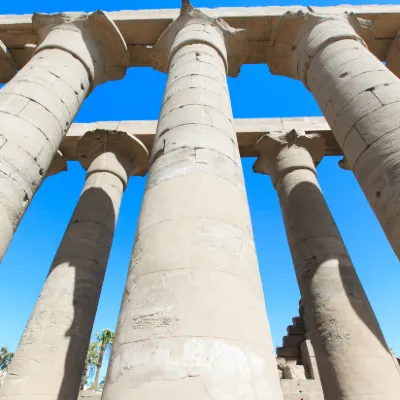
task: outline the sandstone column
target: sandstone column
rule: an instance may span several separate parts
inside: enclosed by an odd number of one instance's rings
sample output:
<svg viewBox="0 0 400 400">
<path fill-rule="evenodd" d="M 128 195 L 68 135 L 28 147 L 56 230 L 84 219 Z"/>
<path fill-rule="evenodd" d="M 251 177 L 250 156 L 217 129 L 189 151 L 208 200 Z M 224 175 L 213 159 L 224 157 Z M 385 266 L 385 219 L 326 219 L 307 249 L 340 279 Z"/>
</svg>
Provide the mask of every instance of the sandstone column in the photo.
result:
<svg viewBox="0 0 400 400">
<path fill-rule="evenodd" d="M 314 348 L 326 400 L 394 400 L 400 398 L 400 378 L 378 323 L 357 275 L 319 186 L 314 165 L 322 159 L 324 152 L 324 141 L 319 135 L 308 135 L 294 131 L 287 134 L 279 132 L 264 136 L 256 145 L 261 155 L 255 165 L 255 171 L 262 173 L 269 174 L 278 193 L 305 314 L 307 329 Z"/>
<path fill-rule="evenodd" d="M 0 91 L 0 260 L 1 260 L 26 209 L 36 191 L 45 177 L 62 140 L 86 96 L 97 85 L 105 81 L 122 78 L 129 63 L 127 47 L 120 33 L 112 21 L 101 10 L 89 15 L 85 15 L 72 19 L 63 14 L 51 15 L 33 15 L 33 25 L 38 33 L 39 44 L 33 57 L 21 71 L 7 84 Z"/>
<path fill-rule="evenodd" d="M 386 59 L 386 66 L 398 77 L 400 77 L 400 32 L 399 32 L 394 39 L 388 51 Z M 399 93 L 399 97 L 400 99 L 400 95 Z"/>
<path fill-rule="evenodd" d="M 159 69 L 168 70 L 169 75 L 151 159 L 149 178 L 144 198 L 129 272 L 102 400 L 152 399 L 177 400 L 281 400 L 282 396 L 275 357 L 266 314 L 241 165 L 226 78 L 227 69 L 239 70 L 232 57 L 237 53 L 237 62 L 242 51 L 242 32 L 234 30 L 221 20 L 214 20 L 188 6 L 162 35 L 156 46 L 157 66 L 164 60 L 169 64 Z"/>
<path fill-rule="evenodd" d="M 326 16 L 310 13 L 306 14 L 288 14 L 282 18 L 275 29 L 268 52 L 268 62 L 273 72 L 301 79 L 315 97 L 348 161 L 349 165 L 356 177 L 398 257 L 400 257 L 400 92 L 400 80 L 381 63 L 367 48 L 359 33 L 366 37 L 373 34 L 368 22 L 357 19 L 354 15 L 338 16 Z"/>
<path fill-rule="evenodd" d="M 86 182 L 76 208 L 72 216 L 32 315 L 25 330 L 5 381 L 0 391 L 0 399 L 9 400 L 77 400 L 81 378 L 108 259 L 113 238 L 122 196 L 130 175 L 145 175 L 147 168 L 147 150 L 137 139 L 123 132 L 105 131 L 94 131 L 85 134 L 78 144 L 77 152 L 81 163 L 87 170 Z"/>
</svg>

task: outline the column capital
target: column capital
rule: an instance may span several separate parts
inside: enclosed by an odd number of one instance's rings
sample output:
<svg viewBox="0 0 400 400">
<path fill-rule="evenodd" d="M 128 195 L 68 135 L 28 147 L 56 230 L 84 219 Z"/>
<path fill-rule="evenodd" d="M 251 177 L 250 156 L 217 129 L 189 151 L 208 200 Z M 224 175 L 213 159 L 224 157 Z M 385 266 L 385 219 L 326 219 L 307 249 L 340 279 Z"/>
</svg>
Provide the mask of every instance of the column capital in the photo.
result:
<svg viewBox="0 0 400 400">
<path fill-rule="evenodd" d="M 364 41 L 359 34 L 362 32 L 364 37 L 373 35 L 372 25 L 371 21 L 361 19 L 353 14 L 333 15 L 318 14 L 312 11 L 308 13 L 301 11 L 296 13 L 290 12 L 285 13 L 278 21 L 271 34 L 271 39 L 267 46 L 267 63 L 272 74 L 282 75 L 301 80 L 306 84 L 305 79 L 308 68 L 315 54 L 317 53 L 327 45 L 340 40 L 348 39 L 357 41 L 367 47 Z"/>
<path fill-rule="evenodd" d="M 200 10 L 193 7 L 188 0 L 183 0 L 183 4 L 180 16 L 172 22 L 162 34 L 155 44 L 152 58 L 153 68 L 162 72 L 167 72 L 171 58 L 175 52 L 185 45 L 203 43 L 213 47 L 219 52 L 225 63 L 227 74 L 234 77 L 239 75 L 241 66 L 244 62 L 248 52 L 246 33 L 245 29 L 236 29 L 231 27 L 223 20 L 219 18 L 213 18 L 207 15 Z M 219 35 L 212 35 L 213 32 L 218 32 Z M 202 24 L 203 28 L 199 29 Z"/>
<path fill-rule="evenodd" d="M 14 62 L 9 51 L 2 41 L 0 39 L 0 82 L 8 82 L 17 72 L 17 67 Z"/>
<path fill-rule="evenodd" d="M 397 77 L 400 77 L 400 32 L 398 32 L 391 45 L 388 52 L 386 60 L 386 65 L 390 71 L 391 70 Z"/>
<path fill-rule="evenodd" d="M 259 139 L 255 146 L 260 155 L 253 167 L 254 172 L 258 173 L 271 175 L 272 180 L 275 182 L 278 174 L 288 170 L 303 169 L 307 169 L 314 170 L 316 165 L 321 161 L 324 155 L 325 147 L 324 139 L 318 134 L 307 134 L 303 131 L 297 130 L 292 130 L 289 132 L 271 132 Z"/>
<path fill-rule="evenodd" d="M 102 171 L 112 173 L 118 176 L 126 186 L 130 176 L 143 176 L 147 173 L 149 156 L 146 148 L 143 143 L 134 136 L 122 131 L 118 131 L 97 129 L 97 130 L 86 132 L 79 141 L 77 147 L 77 158 L 83 167 L 90 173 Z M 115 156 L 109 156 L 111 152 Z"/>
<path fill-rule="evenodd" d="M 68 52 L 81 61 L 88 71 L 90 78 L 93 87 L 110 80 L 118 80 L 123 78 L 129 65 L 129 53 L 125 42 L 120 32 L 113 21 L 103 11 L 99 10 L 90 14 L 84 14 L 74 17 L 63 14 L 43 14 L 35 13 L 32 18 L 32 24 L 37 33 L 39 44 L 34 53 L 37 53 L 44 49 L 54 48 L 61 49 Z"/>
</svg>

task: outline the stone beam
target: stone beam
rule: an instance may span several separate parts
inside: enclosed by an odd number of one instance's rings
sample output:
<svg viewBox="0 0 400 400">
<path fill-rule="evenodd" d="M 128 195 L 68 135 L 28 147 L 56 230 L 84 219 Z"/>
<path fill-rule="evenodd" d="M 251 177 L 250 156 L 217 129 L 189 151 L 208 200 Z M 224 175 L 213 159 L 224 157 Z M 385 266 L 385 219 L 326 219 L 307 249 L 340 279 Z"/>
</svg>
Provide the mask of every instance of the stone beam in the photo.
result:
<svg viewBox="0 0 400 400">
<path fill-rule="evenodd" d="M 355 13 L 358 17 L 370 20 L 374 23 L 374 35 L 363 38 L 371 51 L 381 60 L 385 60 L 390 46 L 400 29 L 400 5 L 370 5 L 358 6 L 343 5 L 330 7 L 303 7 L 299 6 L 281 7 L 253 7 L 202 9 L 203 12 L 213 17 L 223 18 L 231 26 L 248 30 L 249 52 L 245 62 L 249 64 L 258 64 L 266 62 L 266 44 L 271 38 L 271 33 L 280 18 L 288 11 L 295 13 L 301 11 L 327 15 L 332 14 Z M 114 21 L 121 32 L 128 46 L 130 57 L 130 66 L 152 66 L 153 45 L 167 27 L 179 14 L 179 10 L 174 9 L 166 10 L 149 10 L 108 12 L 108 16 Z M 0 20 L 0 39 L 8 49 L 19 68 L 31 57 L 33 47 L 37 42 L 37 37 L 31 21 L 32 15 L 1 15 Z M 6 82 L 7 77 L 0 74 L 0 82 Z M 71 16 L 81 15 L 83 13 L 65 13 Z"/>
<path fill-rule="evenodd" d="M 258 153 L 254 146 L 259 139 L 266 133 L 277 131 L 290 131 L 294 129 L 305 131 L 307 133 L 318 133 L 323 136 L 326 144 L 325 155 L 342 155 L 341 150 L 333 136 L 328 125 L 323 117 L 305 117 L 301 118 L 281 118 L 259 119 L 235 119 L 238 140 L 241 157 L 257 157 Z M 149 151 L 151 150 L 157 125 L 157 121 L 126 121 L 83 123 L 74 123 L 69 130 L 62 144 L 60 149 L 62 153 L 67 160 L 76 160 L 76 147 L 79 140 L 86 132 L 100 129 L 122 131 L 135 136 L 144 144 Z"/>
</svg>

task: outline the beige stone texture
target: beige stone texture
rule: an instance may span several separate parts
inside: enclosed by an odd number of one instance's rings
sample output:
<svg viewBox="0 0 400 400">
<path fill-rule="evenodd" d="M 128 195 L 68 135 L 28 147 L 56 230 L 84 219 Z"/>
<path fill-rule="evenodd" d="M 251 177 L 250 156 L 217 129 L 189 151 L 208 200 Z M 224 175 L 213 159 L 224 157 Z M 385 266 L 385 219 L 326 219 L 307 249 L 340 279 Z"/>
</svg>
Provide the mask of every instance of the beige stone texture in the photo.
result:
<svg viewBox="0 0 400 400">
<path fill-rule="evenodd" d="M 280 7 L 276 6 L 262 7 L 232 7 L 208 9 L 200 9 L 206 14 L 214 18 L 221 18 L 234 28 L 247 29 L 248 50 L 245 62 L 249 64 L 264 64 L 267 56 L 267 45 L 272 42 L 274 28 L 287 12 L 307 14 L 311 11 L 317 15 L 326 15 L 333 16 L 346 14 L 353 14 L 360 18 L 371 20 L 374 25 L 373 35 L 367 35 L 363 38 L 372 52 L 381 60 L 386 60 L 388 50 L 399 30 L 400 5 L 348 5 L 332 6 L 334 7 L 299 6 L 299 5 Z M 152 66 L 154 61 L 155 43 L 165 29 L 179 14 L 179 9 L 160 9 L 158 10 L 126 10 L 107 13 L 121 32 L 128 46 L 130 57 L 130 66 Z M 31 15 L 5 15 L 0 17 L 0 39 L 9 50 L 18 67 L 22 67 L 32 55 L 30 45 L 38 43 L 36 33 L 32 28 Z M 65 14 L 70 17 L 75 17 L 82 14 L 73 12 Z M 0 82 L 6 82 L 2 77 L 0 68 Z"/>
<path fill-rule="evenodd" d="M 304 321 L 302 317 L 304 314 L 302 305 L 300 307 L 300 317 L 296 317 L 292 319 L 293 323 L 287 327 L 287 334 L 283 339 L 283 346 L 277 349 L 278 356 L 277 361 L 278 368 L 281 373 L 281 384 L 284 396 L 284 400 L 299 400 L 303 399 L 321 400 L 325 400 L 323 393 L 313 347 L 310 340 L 307 339 L 308 335 Z M 292 351 L 296 348 L 296 352 Z"/>
<path fill-rule="evenodd" d="M 317 361 L 316 360 L 314 348 L 310 340 L 306 339 L 300 346 L 302 362 L 305 367 L 310 379 L 313 379 L 320 382 L 320 378 Z"/>
<path fill-rule="evenodd" d="M 390 242 L 395 253 L 400 256 L 400 165 L 400 80 L 367 49 L 365 38 L 374 35 L 371 21 L 359 20 L 353 15 L 324 16 L 307 13 L 299 21 L 299 15 L 286 15 L 276 28 L 274 35 L 277 45 L 271 45 L 268 50 L 272 71 L 301 79 L 313 94 L 326 118 L 338 143 L 343 150 L 348 166 L 354 173 Z M 288 48 L 292 49 L 287 59 L 278 58 L 281 47 Z"/>
<path fill-rule="evenodd" d="M 78 152 L 81 163 L 87 170 L 86 181 L 79 200 L 55 257 L 34 310 L 24 332 L 6 378 L 0 390 L 0 399 L 9 400 L 77 400 L 85 360 L 114 234 L 122 196 L 130 175 L 146 173 L 148 153 L 144 146 L 135 138 L 122 132 L 93 131 L 83 136 L 78 145 Z"/>
<path fill-rule="evenodd" d="M 14 78 L 0 90 L 0 183 L 2 190 L 0 196 L 0 260 L 1 260 L 25 211 L 48 171 L 60 145 L 84 99 L 95 85 L 110 79 L 118 79 L 122 77 L 129 61 L 126 45 L 114 24 L 99 10 L 95 13 L 71 19 L 61 14 L 46 16 L 35 14 L 33 20 L 40 42 L 28 64 L 16 74 Z"/>
<path fill-rule="evenodd" d="M 323 117 L 304 117 L 302 118 L 270 118 L 244 119 L 235 119 L 234 124 L 241 157 L 255 157 L 259 155 L 255 147 L 256 142 L 266 133 L 273 131 L 284 130 L 299 129 L 303 130 L 307 133 L 318 133 L 322 135 L 326 144 L 325 151 L 325 155 L 341 155 L 342 151 L 336 141 L 332 134 L 329 126 Z M 131 134 L 139 138 L 145 145 L 148 150 L 151 151 L 157 126 L 157 121 L 102 121 L 91 123 L 76 123 L 72 124 L 66 135 L 60 148 L 64 156 L 68 160 L 76 160 L 76 145 L 82 135 L 89 131 L 97 129 L 112 129 L 121 130 Z M 207 81 L 207 77 L 202 78 L 197 75 L 193 75 L 192 83 L 200 80 Z M 210 88 L 214 89 L 214 85 Z"/>
<path fill-rule="evenodd" d="M 281 381 L 282 389 L 284 393 L 284 400 L 324 400 L 323 394 L 320 390 L 319 383 L 314 380 L 295 380 L 283 379 Z"/>
<path fill-rule="evenodd" d="M 6 82 L 10 80 L 17 72 L 17 67 L 10 53 L 7 48 L 1 40 L 0 41 L 0 73 L 1 81 Z"/>
<path fill-rule="evenodd" d="M 60 151 L 57 151 L 49 168 L 47 172 L 47 177 L 55 175 L 61 172 L 66 171 L 68 170 L 68 166 L 66 161 L 63 155 Z"/>
<path fill-rule="evenodd" d="M 169 46 L 169 76 L 151 158 L 151 166 L 137 231 L 133 253 L 102 400 L 142 399 L 191 400 L 282 400 L 282 393 L 266 313 L 241 166 L 226 79 L 227 64 L 226 35 L 237 34 L 221 22 L 212 20 L 189 8 L 159 39 L 159 47 Z M 213 89 L 194 85 L 191 77 L 196 75 L 199 82 L 214 79 Z"/>
<path fill-rule="evenodd" d="M 78 400 L 100 400 L 101 398 L 101 393 L 96 393 L 91 390 L 84 390 L 86 391 L 81 391 L 79 394 Z"/>
<path fill-rule="evenodd" d="M 389 49 L 386 60 L 386 65 L 396 76 L 400 77 L 400 32 L 399 32 L 394 39 Z"/>
<path fill-rule="evenodd" d="M 314 165 L 320 161 L 324 153 L 323 139 L 318 135 L 306 135 L 301 132 L 293 131 L 289 133 L 279 132 L 265 136 L 258 142 L 257 147 L 261 155 L 255 165 L 256 172 L 269 174 L 278 194 L 296 274 L 301 294 L 307 332 L 314 347 L 323 389 L 326 400 L 391 400 L 398 399 L 400 395 L 400 382 L 399 375 L 378 323 L 357 275 L 319 186 Z"/>
</svg>

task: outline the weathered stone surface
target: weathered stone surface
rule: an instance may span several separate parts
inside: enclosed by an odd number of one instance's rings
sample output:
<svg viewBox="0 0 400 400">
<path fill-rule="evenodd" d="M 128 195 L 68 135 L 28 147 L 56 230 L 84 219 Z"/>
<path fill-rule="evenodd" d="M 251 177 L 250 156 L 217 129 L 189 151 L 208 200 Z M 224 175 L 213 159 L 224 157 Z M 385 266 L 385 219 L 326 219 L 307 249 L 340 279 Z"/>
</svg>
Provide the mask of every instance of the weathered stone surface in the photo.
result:
<svg viewBox="0 0 400 400">
<path fill-rule="evenodd" d="M 278 347 L 276 350 L 278 357 L 291 358 L 298 358 L 300 355 L 300 351 L 299 346 L 295 345 L 291 345 L 293 346 Z"/>
<path fill-rule="evenodd" d="M 227 58 L 224 38 L 219 25 L 189 9 L 168 30 L 169 76 L 151 158 L 151 166 L 137 231 L 133 253 L 102 400 L 124 400 L 128 398 L 182 400 L 228 399 L 280 400 L 282 396 L 263 297 L 234 125 L 226 83 Z M 206 87 L 193 97 L 189 79 L 176 92 L 175 81 L 199 74 L 199 80 L 213 74 L 215 83 L 212 91 Z"/>
<path fill-rule="evenodd" d="M 81 391 L 79 394 L 78 400 L 100 400 L 101 398 L 101 393 L 96 393 L 91 390 L 84 390 L 86 391 Z"/>
<path fill-rule="evenodd" d="M 55 175 L 61 172 L 69 170 L 68 169 L 67 162 L 60 151 L 57 151 L 57 152 L 47 172 L 47 173 L 48 178 L 50 176 Z"/>
<path fill-rule="evenodd" d="M 291 325 L 287 327 L 287 330 L 288 334 L 293 335 L 301 335 L 301 336 L 305 334 L 304 327 Z"/>
<path fill-rule="evenodd" d="M 145 148 L 137 139 L 122 132 L 95 131 L 87 133 L 80 141 L 77 149 L 81 163 L 87 170 L 86 180 L 82 193 L 52 264 L 50 271 L 12 362 L 9 373 L 0 390 L 0 399 L 9 400 L 23 399 L 30 400 L 44 399 L 48 400 L 77 399 L 85 360 L 113 238 L 122 196 L 130 175 L 144 174 L 146 170 L 148 154 Z"/>
<path fill-rule="evenodd" d="M 285 392 L 284 400 L 324 400 L 324 396 L 321 390 L 321 388 L 318 382 L 314 380 L 294 380 L 282 379 L 281 383 L 284 394 Z"/>
<path fill-rule="evenodd" d="M 287 235 L 302 298 L 302 308 L 308 333 L 314 348 L 326 400 L 357 400 L 361 398 L 379 400 L 397 399 L 400 395 L 400 379 L 385 340 L 330 212 L 322 194 L 316 176 L 315 164 L 319 162 L 323 155 L 323 141 L 316 135 L 312 137 L 301 133 L 273 134 L 263 137 L 257 145 L 262 155 L 255 165 L 255 171 L 269 174 L 278 193 Z M 292 320 L 298 327 L 301 323 L 301 318 Z M 284 356 L 282 350 L 278 349 L 278 356 Z"/>
<path fill-rule="evenodd" d="M 371 20 L 374 25 L 374 34 L 363 37 L 371 51 L 381 60 L 385 60 L 389 48 L 399 29 L 400 5 L 364 5 L 358 6 L 343 5 L 332 7 L 299 6 L 279 7 L 244 7 L 200 9 L 212 18 L 221 18 L 234 28 L 246 29 L 248 40 L 248 52 L 245 62 L 251 64 L 265 63 L 267 56 L 267 45 L 273 41 L 273 29 L 287 12 L 294 14 L 300 13 L 307 14 L 311 10 L 317 15 L 334 15 L 353 14 L 360 18 Z M 138 10 L 111 12 L 107 13 L 121 32 L 128 46 L 131 66 L 151 66 L 153 62 L 154 50 L 154 45 L 162 33 L 174 19 L 179 16 L 179 9 L 167 9 L 165 10 Z M 0 17 L 0 38 L 9 49 L 14 59 L 21 63 L 17 67 L 21 67 L 31 54 L 26 44 L 37 44 L 37 36 L 31 25 L 31 15 L 7 15 Z M 78 16 L 82 13 L 65 13 L 70 17 Z"/>
<path fill-rule="evenodd" d="M 122 77 L 127 65 L 127 49 L 115 25 L 102 12 L 98 12 L 71 20 L 61 14 L 45 17 L 35 16 L 35 25 L 39 33 L 40 43 L 35 50 L 35 54 L 26 66 L 16 74 L 14 78 L 0 90 L 0 185 L 2 189 L 0 196 L 0 260 L 1 260 L 26 209 L 44 178 L 47 174 L 54 157 L 80 106 L 93 86 L 107 79 L 116 79 Z M 124 58 L 109 60 L 108 51 L 112 56 L 120 55 Z"/>
<path fill-rule="evenodd" d="M 325 155 L 341 155 L 342 151 L 333 136 L 329 127 L 324 118 L 318 117 L 306 117 L 302 118 L 276 118 L 254 119 L 235 119 L 234 124 L 241 157 L 257 157 L 259 153 L 255 148 L 256 143 L 265 133 L 276 131 L 290 131 L 294 129 L 302 130 L 308 134 L 317 133 L 323 136 L 325 143 Z M 157 121 L 100 121 L 93 123 L 74 123 L 69 129 L 60 149 L 67 160 L 72 160 L 76 159 L 76 145 L 82 135 L 89 131 L 98 129 L 121 130 L 137 137 L 142 141 L 150 152 L 153 146 L 155 133 L 157 126 Z M 196 74 L 190 81 L 191 85 L 194 80 L 199 78 Z M 178 81 L 180 82 L 184 81 L 184 78 Z"/>
<path fill-rule="evenodd" d="M 389 49 L 386 60 L 386 65 L 396 76 L 400 77 L 400 30 L 399 32 L 394 39 Z"/>
<path fill-rule="evenodd" d="M 0 81 L 5 82 L 9 81 L 17 72 L 17 67 L 10 53 L 2 41 L 0 39 Z"/>
<path fill-rule="evenodd" d="M 295 365 L 286 365 L 283 369 L 283 379 L 298 380 L 304 380 L 306 379 L 304 367 L 303 365 L 299 365 L 293 364 Z"/>
<path fill-rule="evenodd" d="M 326 118 L 337 141 L 343 150 L 348 165 L 353 171 L 398 257 L 400 257 L 400 187 L 400 136 L 396 133 L 400 132 L 400 80 L 367 49 L 367 36 L 374 36 L 373 24 L 352 15 L 323 16 L 311 12 L 303 15 L 286 14 L 274 30 L 275 41 L 268 47 L 269 61 L 273 72 L 301 79 L 313 94 Z M 287 50 L 283 59 L 281 50 L 282 46 Z"/>
</svg>

